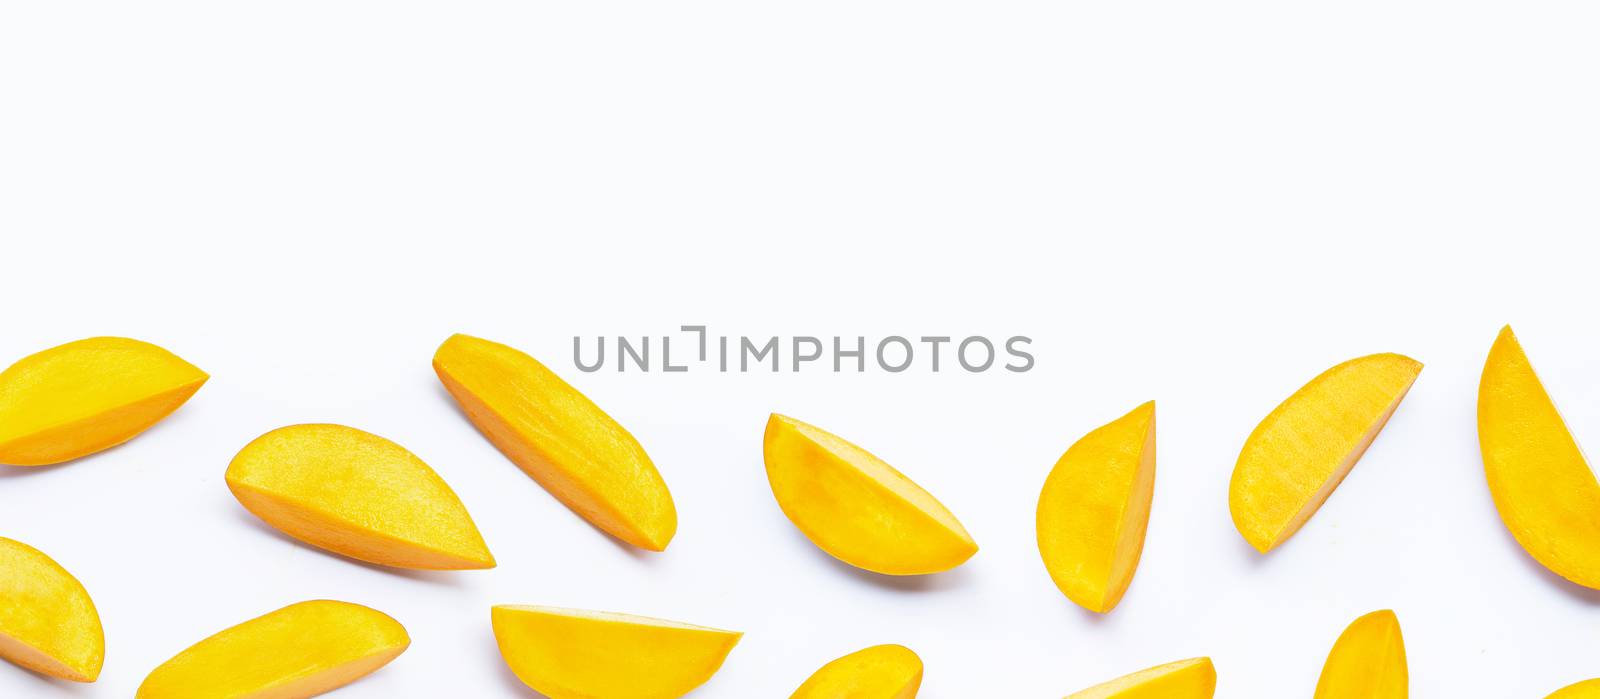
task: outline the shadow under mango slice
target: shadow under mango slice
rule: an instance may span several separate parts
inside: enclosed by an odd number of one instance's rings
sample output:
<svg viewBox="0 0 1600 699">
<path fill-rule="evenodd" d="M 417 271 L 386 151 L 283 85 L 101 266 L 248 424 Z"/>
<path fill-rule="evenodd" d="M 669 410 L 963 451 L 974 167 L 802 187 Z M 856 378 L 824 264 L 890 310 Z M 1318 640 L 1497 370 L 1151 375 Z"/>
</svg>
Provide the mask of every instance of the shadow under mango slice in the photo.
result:
<svg viewBox="0 0 1600 699">
<path fill-rule="evenodd" d="M 41 674 L 77 682 L 92 682 L 97 679 L 103 664 L 105 645 L 101 622 L 94 604 L 80 582 L 45 554 L 21 542 L 0 537 L 0 658 Z"/>
</svg>

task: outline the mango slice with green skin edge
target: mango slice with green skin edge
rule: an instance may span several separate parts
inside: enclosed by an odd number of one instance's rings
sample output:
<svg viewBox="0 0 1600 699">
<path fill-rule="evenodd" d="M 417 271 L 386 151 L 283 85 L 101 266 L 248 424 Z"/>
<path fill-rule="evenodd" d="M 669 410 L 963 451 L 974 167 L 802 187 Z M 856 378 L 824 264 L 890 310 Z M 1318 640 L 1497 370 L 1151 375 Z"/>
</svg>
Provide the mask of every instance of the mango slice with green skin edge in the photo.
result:
<svg viewBox="0 0 1600 699">
<path fill-rule="evenodd" d="M 322 694 L 355 681 L 384 666 L 405 651 L 411 641 L 405 629 L 389 615 L 360 605 L 339 601 L 319 600 L 294 604 L 221 631 L 184 650 L 152 671 L 137 690 L 136 699 L 301 699 Z"/>
<path fill-rule="evenodd" d="M 551 699 L 671 699 L 683 696 L 708 681 L 718 670 L 743 634 L 632 615 L 548 607 L 503 605 L 491 609 L 492 625 L 503 659 L 522 682 Z"/>
<path fill-rule="evenodd" d="M 1230 508 L 1236 528 L 1253 547 L 1265 554 L 1296 533 L 1347 476 L 1386 423 L 1420 373 L 1423 364 L 1403 355 L 1384 353 L 1352 359 L 1323 372 L 1276 407 L 1251 433 L 1241 452 L 1230 483 Z"/>
<path fill-rule="evenodd" d="M 1398 620 L 1391 610 L 1382 610 L 1359 617 L 1346 628 L 1335 643 L 1326 661 L 1315 690 L 1314 699 L 1405 699 L 1408 695 L 1408 671 L 1403 640 Z"/>
<path fill-rule="evenodd" d="M 1202 657 L 1167 664 L 1140 671 L 1069 695 L 1066 699 L 1209 699 L 1214 696 L 1217 677 L 1211 659 Z"/>
<path fill-rule="evenodd" d="M 432 360 L 437 375 L 470 420 L 500 451 L 560 501 L 601 530 L 632 545 L 652 551 L 663 551 L 676 533 L 677 515 L 672 497 L 658 470 L 635 438 L 593 402 L 532 357 L 506 345 L 458 334 L 443 343 Z"/>
<path fill-rule="evenodd" d="M 1600 679 L 1591 679 L 1565 687 L 1549 695 L 1544 699 L 1600 699 Z"/>
<path fill-rule="evenodd" d="M 70 461 L 125 443 L 178 409 L 210 378 L 204 372 L 166 350 L 146 342 L 120 337 L 96 337 L 68 343 L 27 356 L 0 373 L 0 464 L 20 466 L 44 466 Z"/>
<path fill-rule="evenodd" d="M 833 660 L 815 672 L 791 695 L 790 699 L 913 699 L 917 696 L 923 676 L 923 664 L 920 658 L 907 647 L 890 644 L 870 647 Z"/>
<path fill-rule="evenodd" d="M 242 449 L 229 465 L 225 480 L 230 490 L 245 508 L 276 528 L 303 542 L 361 561 L 402 568 L 437 570 L 486 569 L 496 564 L 463 503 L 433 469 L 406 449 L 382 437 L 341 425 L 311 424 L 290 426 L 268 432 Z"/>
<path fill-rule="evenodd" d="M 977 552 L 978 546 L 953 514 L 929 493 L 876 456 L 837 436 L 790 417 L 772 414 L 764 435 L 764 457 L 769 481 L 778 504 L 790 521 L 818 547 L 840 560 L 863 569 L 886 575 L 915 575 L 941 572 L 958 566 Z"/>
<path fill-rule="evenodd" d="M 1152 400 L 1110 423 L 1090 432 L 1069 448 L 1052 469 L 1041 492 L 1036 513 L 1036 528 L 1039 550 L 1052 580 L 1070 600 L 1098 614 L 1108 612 L 1118 604 L 1135 574 L 1145 539 L 1155 480 L 1155 404 Z"/>
<path fill-rule="evenodd" d="M 0 658 L 41 674 L 77 682 L 95 682 L 103 665 L 105 646 L 102 626 L 96 607 L 80 582 L 47 555 L 23 543 L 0 537 Z"/>
</svg>

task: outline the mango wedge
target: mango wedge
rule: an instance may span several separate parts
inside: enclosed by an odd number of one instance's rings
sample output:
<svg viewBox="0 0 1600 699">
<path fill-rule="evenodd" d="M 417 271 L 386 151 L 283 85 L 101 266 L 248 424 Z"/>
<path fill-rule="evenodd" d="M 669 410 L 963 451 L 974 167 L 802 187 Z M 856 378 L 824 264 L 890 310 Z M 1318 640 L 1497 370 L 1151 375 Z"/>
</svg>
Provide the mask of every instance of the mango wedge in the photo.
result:
<svg viewBox="0 0 1600 699">
<path fill-rule="evenodd" d="M 401 568 L 443 570 L 494 568 L 495 562 L 469 514 L 454 492 L 428 465 L 401 446 L 376 435 L 341 425 L 315 424 L 284 427 L 261 436 L 242 449 L 227 468 L 225 481 L 243 507 L 288 535 L 312 545 L 362 561 Z"/>
<path fill-rule="evenodd" d="M 1545 699 L 1600 699 L 1600 679 L 1592 679 L 1568 686 L 1548 695 Z"/>
<path fill-rule="evenodd" d="M 78 682 L 94 682 L 102 669 L 105 648 L 102 625 L 94 604 L 80 582 L 45 554 L 25 544 L 0 537 L 0 658 L 41 674 Z"/>
<path fill-rule="evenodd" d="M 1542 384 L 1509 325 L 1501 331 L 1490 352 L 1481 377 L 1478 402 L 1478 434 L 1488 485 L 1501 519 L 1521 546 L 1538 562 L 1568 580 L 1586 587 L 1600 589 L 1600 485 L 1574 438 Z"/>
<path fill-rule="evenodd" d="M 1403 640 L 1397 619 L 1393 611 L 1383 610 L 1362 616 L 1350 624 L 1337 640 L 1327 659 L 1315 691 L 1314 699 L 1405 699 L 1408 695 L 1408 671 Z"/>
<path fill-rule="evenodd" d="M 1319 375 L 1280 404 L 1255 429 L 1245 443 L 1233 473 L 1230 489 L 1230 508 L 1237 530 L 1258 552 L 1267 553 L 1298 531 L 1340 484 L 1380 432 L 1421 371 L 1423 364 L 1399 354 L 1377 354 L 1346 361 Z"/>
<path fill-rule="evenodd" d="M 712 678 L 743 634 L 656 619 L 620 614 L 544 607 L 503 605 L 492 608 L 492 625 L 503 659 L 522 682 L 551 699 L 671 699 L 685 695 Z"/>
<path fill-rule="evenodd" d="M 1036 511 L 1036 530 L 1039 550 L 1052 580 L 1069 599 L 1091 611 L 1105 614 L 1117 605 L 1133 579 L 1142 551 L 1152 499 L 1155 476 L 1155 405 L 1152 401 L 1093 431 L 1071 446 L 1054 466 L 1043 487 Z"/>
<path fill-rule="evenodd" d="M 1216 681 L 1214 666 L 1209 658 L 1202 657 L 1162 665 L 1131 674 L 1069 695 L 1066 699 L 1209 699 L 1214 696 Z"/>
<path fill-rule="evenodd" d="M 62 463 L 114 447 L 128 441 L 166 417 L 188 400 L 209 378 L 204 372 L 164 349 L 148 343 L 125 338 L 99 337 L 72 342 L 28 356 L 0 373 L 0 465 L 39 466 Z"/>
<path fill-rule="evenodd" d="M 325 600 L 297 603 L 227 629 L 197 643 L 156 668 L 137 690 L 136 699 L 301 699 L 322 694 L 355 681 L 381 668 L 405 651 L 411 641 L 405 629 L 391 617 L 361 605 Z"/>
<path fill-rule="evenodd" d="M 791 695 L 790 699 L 914 699 L 918 693 L 923 675 L 923 663 L 913 651 L 900 645 L 880 645 L 867 648 L 833 660 L 815 672 Z"/>
<path fill-rule="evenodd" d="M 823 551 L 856 567 L 886 575 L 912 575 L 934 573 L 952 569 L 970 558 L 979 548 L 957 519 L 933 496 L 886 463 L 852 443 L 816 427 L 775 413 L 767 424 L 764 441 L 764 457 L 770 485 L 779 506 L 795 526 Z"/>
<path fill-rule="evenodd" d="M 432 363 L 440 379 L 474 425 L 511 460 L 559 500 L 601 530 L 632 545 L 652 551 L 663 551 L 676 533 L 677 515 L 671 495 L 656 467 L 634 437 L 594 403 L 531 356 L 501 344 L 459 334 L 448 339 L 436 352 Z"/>
</svg>

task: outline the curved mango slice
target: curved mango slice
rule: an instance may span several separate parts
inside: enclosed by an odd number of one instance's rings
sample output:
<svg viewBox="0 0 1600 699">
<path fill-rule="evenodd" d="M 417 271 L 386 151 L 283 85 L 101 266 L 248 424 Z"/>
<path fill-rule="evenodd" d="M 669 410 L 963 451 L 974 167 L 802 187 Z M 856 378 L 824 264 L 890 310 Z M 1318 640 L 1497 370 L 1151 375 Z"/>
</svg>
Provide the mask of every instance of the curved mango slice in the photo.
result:
<svg viewBox="0 0 1600 699">
<path fill-rule="evenodd" d="M 1093 612 L 1107 613 L 1118 604 L 1134 576 L 1142 551 L 1152 499 L 1155 476 L 1155 404 L 1151 400 L 1111 423 L 1092 431 L 1070 447 L 1051 470 L 1040 496 L 1035 520 L 1039 550 L 1054 584 L 1070 599 Z"/>
<path fill-rule="evenodd" d="M 204 372 L 159 346 L 127 338 L 99 337 L 73 342 L 36 353 L 21 360 L 0 373 L 0 463 L 21 466 L 41 466 L 65 462 L 108 449 L 128 441 L 166 417 L 189 399 L 209 377 Z"/>
<path fill-rule="evenodd" d="M 978 546 L 956 518 L 929 493 L 877 457 L 838 436 L 786 416 L 772 414 L 767 425 L 764 440 L 764 457 L 769 481 L 779 506 L 794 525 L 822 550 L 851 565 L 886 575 L 913 575 L 940 572 L 958 566 L 977 552 Z"/>
<path fill-rule="evenodd" d="M 501 605 L 491 611 L 493 629 L 504 660 L 521 682 L 552 699 L 671 699 L 683 696 L 711 679 L 743 634 L 644 617 L 610 613 L 545 607 Z"/>
<path fill-rule="evenodd" d="M 880 645 L 867 648 L 833 660 L 815 672 L 791 695 L 790 699 L 913 699 L 917 696 L 923 676 L 923 664 L 919 657 L 910 649 L 897 645 Z"/>
<path fill-rule="evenodd" d="M 1383 610 L 1364 615 L 1350 624 L 1337 640 L 1326 661 L 1315 691 L 1314 699 L 1405 699 L 1408 695 L 1408 672 L 1403 640 L 1397 619 L 1393 611 Z"/>
<path fill-rule="evenodd" d="M 476 427 L 505 455 L 565 505 L 603 531 L 630 544 L 653 551 L 664 551 L 677 530 L 677 515 L 670 492 L 650 458 L 630 433 L 581 393 L 535 359 L 509 346 L 459 334 L 450 337 L 437 351 L 432 361 L 438 377 Z"/>
<path fill-rule="evenodd" d="M 1374 440 L 1420 373 L 1423 364 L 1399 354 L 1375 354 L 1347 361 L 1322 373 L 1281 403 L 1255 428 L 1244 446 L 1233 473 L 1230 488 L 1230 508 L 1236 528 L 1253 547 L 1265 554 L 1297 532 L 1339 485 Z"/>
<path fill-rule="evenodd" d="M 1600 699 L 1600 679 L 1592 679 L 1568 686 L 1548 695 L 1545 699 Z"/>
<path fill-rule="evenodd" d="M 101 622 L 93 602 L 80 582 L 45 554 L 23 543 L 0 537 L 0 657 L 35 672 L 76 682 L 94 682 L 99 675 L 104 659 L 104 640 Z"/>
<path fill-rule="evenodd" d="M 1488 484 L 1501 519 L 1517 541 L 1535 560 L 1573 583 L 1600 590 L 1600 486 L 1574 438 L 1544 388 L 1509 325 L 1501 331 L 1490 352 L 1481 377 L 1478 402 L 1478 433 Z"/>
<path fill-rule="evenodd" d="M 1215 695 L 1216 674 L 1210 658 L 1202 657 L 1162 665 L 1131 674 L 1069 695 L 1066 699 L 1209 699 Z"/>
<path fill-rule="evenodd" d="M 390 616 L 364 606 L 336 601 L 311 601 L 294 604 L 227 629 L 197 643 L 156 668 L 139 687 L 135 699 L 301 699 L 322 694 L 360 679 L 392 661 L 408 647 L 410 640 L 404 628 Z"/>
<path fill-rule="evenodd" d="M 255 439 L 236 455 L 226 471 L 226 484 L 244 507 L 274 527 L 306 543 L 362 561 L 403 568 L 445 570 L 493 568 L 496 564 L 465 507 L 447 484 L 429 466 L 403 447 L 379 436 L 341 425 L 312 424 L 283 427 Z"/>
</svg>

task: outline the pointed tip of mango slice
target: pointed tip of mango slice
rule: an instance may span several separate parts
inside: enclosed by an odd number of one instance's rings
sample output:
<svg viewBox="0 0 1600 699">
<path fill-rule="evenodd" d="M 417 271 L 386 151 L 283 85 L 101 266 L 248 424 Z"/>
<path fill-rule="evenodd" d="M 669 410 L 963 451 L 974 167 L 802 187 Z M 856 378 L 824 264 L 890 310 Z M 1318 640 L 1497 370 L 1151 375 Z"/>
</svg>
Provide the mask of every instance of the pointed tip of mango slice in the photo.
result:
<svg viewBox="0 0 1600 699">
<path fill-rule="evenodd" d="M 1146 697 L 1165 699 L 1209 699 L 1214 696 L 1217 677 L 1213 663 L 1209 657 L 1199 657 L 1174 662 L 1139 671 L 1069 695 L 1066 699 L 1140 699 Z"/>
<path fill-rule="evenodd" d="M 866 648 L 833 660 L 816 671 L 791 695 L 790 699 L 837 699 L 841 697 L 856 699 L 913 699 L 919 691 L 923 676 L 923 662 L 911 649 L 899 645 L 887 644 Z"/>
<path fill-rule="evenodd" d="M 504 660 L 521 682 L 550 697 L 606 697 L 610 699 L 662 699 L 681 696 L 709 681 L 744 634 L 735 632 L 634 615 L 539 606 L 501 605 L 491 608 L 491 623 Z"/>
<path fill-rule="evenodd" d="M 98 677 L 104 661 L 105 645 L 101 622 L 93 601 L 79 581 L 47 555 L 24 543 L 0 537 L 0 602 L 0 657 L 27 669 L 49 676 L 76 682 L 94 682 Z"/>
<path fill-rule="evenodd" d="M 1355 696 L 1377 699 L 1405 699 L 1408 692 L 1408 671 L 1403 639 L 1396 614 L 1391 610 L 1380 610 L 1358 617 L 1339 636 L 1326 661 L 1314 695 L 1314 699 L 1338 699 Z"/>
</svg>

